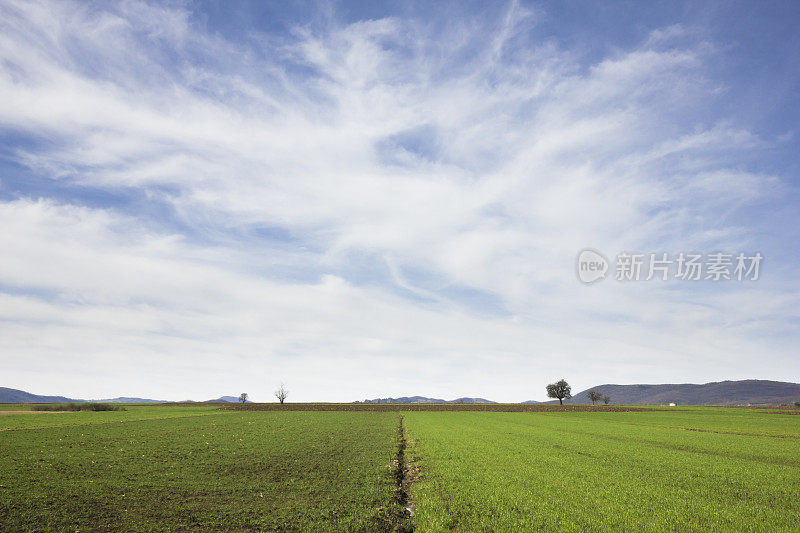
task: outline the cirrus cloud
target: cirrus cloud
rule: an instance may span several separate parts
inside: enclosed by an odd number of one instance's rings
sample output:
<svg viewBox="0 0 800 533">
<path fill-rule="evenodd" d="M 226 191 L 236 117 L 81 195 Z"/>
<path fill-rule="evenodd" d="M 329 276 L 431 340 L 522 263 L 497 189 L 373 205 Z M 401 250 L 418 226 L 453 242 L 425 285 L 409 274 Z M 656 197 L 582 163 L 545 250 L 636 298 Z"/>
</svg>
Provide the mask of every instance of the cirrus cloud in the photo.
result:
<svg viewBox="0 0 800 533">
<path fill-rule="evenodd" d="M 3 349 L 9 360 L 11 386 L 66 393 L 65 376 L 82 395 L 135 394 L 174 399 L 209 397 L 243 388 L 265 401 L 274 381 L 288 381 L 298 400 L 343 400 L 400 394 L 474 395 L 509 401 L 541 396 L 538 383 L 564 373 L 580 388 L 600 381 L 680 381 L 735 377 L 792 378 L 777 368 L 791 360 L 799 294 L 784 276 L 795 264 L 776 265 L 775 273 L 752 285 L 608 284 L 588 288 L 577 283 L 572 269 L 576 251 L 588 245 L 607 251 L 755 250 L 764 227 L 744 222 L 748 209 L 766 202 L 777 205 L 790 186 L 780 174 L 755 166 L 777 143 L 733 117 L 706 112 L 724 92 L 725 80 L 711 78 L 708 66 L 725 52 L 697 30 L 674 25 L 653 29 L 635 45 L 590 61 L 553 39 L 538 39 L 535 29 L 546 13 L 514 4 L 488 13 L 494 37 L 487 39 L 483 19 L 471 14 L 442 25 L 412 17 L 296 24 L 281 34 L 265 32 L 236 40 L 210 30 L 186 9 L 133 1 L 106 5 L 37 1 L 5 3 L 0 10 L 0 127 L 7 142 L 3 152 L 0 277 Z M 776 369 L 765 375 L 752 356 L 769 348 Z M 174 390 L 176 376 L 191 376 L 191 383 Z"/>
</svg>

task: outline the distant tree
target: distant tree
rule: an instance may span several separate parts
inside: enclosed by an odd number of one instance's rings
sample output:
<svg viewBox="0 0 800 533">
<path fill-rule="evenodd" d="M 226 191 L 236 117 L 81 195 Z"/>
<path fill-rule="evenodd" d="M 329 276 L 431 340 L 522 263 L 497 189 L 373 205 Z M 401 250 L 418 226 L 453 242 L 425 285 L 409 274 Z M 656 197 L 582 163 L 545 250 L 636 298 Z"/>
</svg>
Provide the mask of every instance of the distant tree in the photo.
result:
<svg viewBox="0 0 800 533">
<path fill-rule="evenodd" d="M 248 394 L 246 393 L 241 393 L 238 399 L 241 403 L 245 403 L 248 399 Z"/>
<path fill-rule="evenodd" d="M 288 396 L 289 392 L 285 387 L 283 383 L 281 383 L 280 388 L 276 390 L 274 394 L 277 399 L 279 400 L 280 404 L 283 404 Z"/>
<path fill-rule="evenodd" d="M 555 383 L 547 385 L 546 389 L 548 397 L 553 398 L 557 398 L 562 406 L 563 404 L 563 399 L 567 399 L 571 398 L 571 387 L 563 378 Z"/>
<path fill-rule="evenodd" d="M 587 395 L 590 401 L 594 404 L 598 401 L 600 401 L 603 399 L 603 395 L 600 393 L 594 390 L 589 390 L 591 391 L 588 391 Z"/>
<path fill-rule="evenodd" d="M 605 405 L 607 405 L 610 403 L 611 399 L 612 398 L 608 395 L 603 395 L 602 400 Z"/>
</svg>

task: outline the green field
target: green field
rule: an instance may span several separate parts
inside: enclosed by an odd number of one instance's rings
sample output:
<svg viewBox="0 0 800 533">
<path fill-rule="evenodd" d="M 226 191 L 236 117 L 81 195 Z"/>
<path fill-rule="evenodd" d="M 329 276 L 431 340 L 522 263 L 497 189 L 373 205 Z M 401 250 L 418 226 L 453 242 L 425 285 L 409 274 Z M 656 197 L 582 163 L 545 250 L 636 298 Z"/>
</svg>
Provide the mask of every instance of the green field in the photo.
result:
<svg viewBox="0 0 800 533">
<path fill-rule="evenodd" d="M 399 527 L 418 531 L 733 530 L 799 531 L 800 509 L 800 416 L 747 409 L 699 408 L 664 411 L 610 412 L 446 412 L 231 411 L 201 404 L 197 406 L 126 406 L 127 411 L 18 414 L 0 416 L 0 531 L 149 530 L 384 531 Z M 396 470 L 402 421 L 414 517 L 406 520 L 400 516 Z"/>
<path fill-rule="evenodd" d="M 143 530 L 253 529 L 257 530 L 344 531 L 381 529 L 383 516 L 377 509 L 390 503 L 396 484 L 388 468 L 397 453 L 398 416 L 390 413 L 236 412 L 204 407 L 128 407 L 128 411 L 6 415 L 0 422 L 0 476 L 0 531 L 75 531 L 95 528 Z"/>
<path fill-rule="evenodd" d="M 662 531 L 800 530 L 800 417 L 747 410 L 706 408 L 686 412 L 572 413 L 406 413 L 408 436 L 413 440 L 411 452 L 422 471 L 412 493 L 417 506 L 415 522 L 420 531 L 639 530 Z"/>
</svg>

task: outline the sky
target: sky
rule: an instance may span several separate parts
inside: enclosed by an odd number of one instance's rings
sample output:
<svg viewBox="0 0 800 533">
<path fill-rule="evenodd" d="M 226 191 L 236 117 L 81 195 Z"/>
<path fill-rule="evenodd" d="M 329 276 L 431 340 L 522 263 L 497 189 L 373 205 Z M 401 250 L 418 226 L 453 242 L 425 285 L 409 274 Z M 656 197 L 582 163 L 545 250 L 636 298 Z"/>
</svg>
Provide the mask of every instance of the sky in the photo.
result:
<svg viewBox="0 0 800 533">
<path fill-rule="evenodd" d="M 753 378 L 800 382 L 800 251 L 800 31 L 800 4 L 793 2 L 194 2 L 0 1 L 0 386 L 80 398 L 135 396 L 168 400 L 201 400 L 247 392 L 253 401 L 274 401 L 272 391 L 285 382 L 291 401 L 346 401 L 414 395 L 451 399 L 470 395 L 505 402 L 546 399 L 545 384 L 565 377 L 575 392 L 604 383 L 690 383 Z M 614 279 L 619 253 L 762 255 L 758 279 Z M 587 285 L 577 278 L 576 258 L 584 248 L 599 251 L 611 266 L 606 278 Z"/>
</svg>

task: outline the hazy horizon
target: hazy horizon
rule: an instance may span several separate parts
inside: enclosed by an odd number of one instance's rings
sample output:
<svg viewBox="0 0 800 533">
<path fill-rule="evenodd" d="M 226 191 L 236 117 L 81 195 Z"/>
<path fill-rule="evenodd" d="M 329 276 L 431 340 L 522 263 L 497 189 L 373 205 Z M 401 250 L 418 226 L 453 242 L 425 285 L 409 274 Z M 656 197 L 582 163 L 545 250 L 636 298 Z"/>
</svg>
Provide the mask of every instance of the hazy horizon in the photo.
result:
<svg viewBox="0 0 800 533">
<path fill-rule="evenodd" d="M 199 403 L 224 397 L 231 398 L 236 398 L 243 392 L 248 392 L 247 401 L 257 403 L 277 403 L 274 392 L 258 391 L 255 396 L 247 391 L 214 394 L 207 394 L 201 398 L 194 398 L 186 397 L 179 399 L 170 399 L 142 396 L 134 393 L 128 394 L 118 394 L 101 398 L 89 397 L 78 394 L 66 394 L 25 390 L 25 392 L 41 396 L 60 396 L 76 400 L 98 401 L 122 398 L 135 398 L 147 400 L 158 400 L 168 402 L 175 402 L 190 401 Z M 542 394 L 540 398 L 529 398 L 499 402 L 491 398 L 465 394 L 449 397 L 437 394 L 423 394 L 409 393 L 392 396 L 381 396 L 334 401 L 328 400 L 315 400 L 324 403 L 349 403 L 392 398 L 419 397 L 452 401 L 463 398 L 488 400 L 497 403 L 521 403 L 529 401 L 546 402 L 557 402 L 557 399 L 549 398 L 546 394 Z M 761 380 L 757 378 L 748 378 L 741 380 L 720 380 L 702 383 L 597 383 L 583 389 L 572 388 L 572 397 L 580 393 L 595 387 L 610 386 L 643 385 L 655 386 L 670 385 L 706 385 L 731 381 L 772 381 L 785 382 L 780 380 Z M 287 403 L 310 403 L 300 400 L 293 400 L 290 389 Z M 5 387 L 10 389 L 21 390 L 14 387 Z"/>
</svg>

